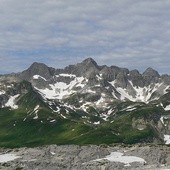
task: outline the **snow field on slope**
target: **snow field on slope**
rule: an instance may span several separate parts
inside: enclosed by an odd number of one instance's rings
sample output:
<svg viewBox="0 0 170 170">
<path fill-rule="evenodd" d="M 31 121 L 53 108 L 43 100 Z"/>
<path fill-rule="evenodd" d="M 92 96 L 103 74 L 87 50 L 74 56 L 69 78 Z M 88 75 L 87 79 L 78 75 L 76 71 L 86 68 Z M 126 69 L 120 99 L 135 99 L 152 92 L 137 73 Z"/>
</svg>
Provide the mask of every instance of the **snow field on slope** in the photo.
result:
<svg viewBox="0 0 170 170">
<path fill-rule="evenodd" d="M 119 152 L 110 152 L 112 153 L 104 158 L 94 160 L 92 161 L 96 161 L 107 160 L 113 162 L 120 162 L 125 164 L 125 166 L 130 166 L 130 163 L 137 162 L 141 163 L 143 164 L 147 162 L 142 158 L 134 156 L 124 156 L 123 153 Z"/>
<path fill-rule="evenodd" d="M 15 160 L 15 159 L 20 158 L 20 156 L 16 156 L 16 154 L 0 154 L 0 163 L 4 163 Z"/>
<path fill-rule="evenodd" d="M 116 90 L 120 95 L 120 100 L 122 100 L 129 99 L 129 100 L 134 102 L 139 101 L 147 103 L 150 99 L 153 93 L 163 86 L 163 83 L 157 83 L 153 86 L 155 87 L 151 87 L 151 85 L 143 87 L 142 89 L 142 87 L 138 87 L 134 86 L 132 82 L 130 80 L 129 83 L 130 85 L 134 91 L 136 95 L 135 96 L 135 97 L 129 94 L 127 90 L 128 89 L 126 89 L 119 87 L 115 87 L 116 80 L 115 82 L 115 80 L 111 82 L 109 82 Z M 166 94 L 166 89 L 164 89 L 163 93 Z M 115 97 L 115 94 L 114 95 Z"/>
<path fill-rule="evenodd" d="M 11 96 L 10 97 L 8 101 L 5 105 L 7 107 L 11 107 L 13 109 L 17 109 L 18 107 L 15 103 L 16 98 L 20 95 L 18 93 L 17 95 Z"/>
<path fill-rule="evenodd" d="M 75 79 L 68 84 L 67 84 L 63 82 L 58 82 L 53 85 L 54 84 L 51 84 L 49 85 L 51 89 L 45 88 L 47 89 L 39 89 L 35 87 L 38 91 L 42 93 L 44 96 L 45 97 L 49 99 L 60 99 L 60 100 L 64 98 L 64 97 L 72 94 L 76 91 L 72 90 L 75 87 L 84 87 L 84 84 L 82 83 L 84 79 L 83 77 L 76 77 Z"/>
</svg>

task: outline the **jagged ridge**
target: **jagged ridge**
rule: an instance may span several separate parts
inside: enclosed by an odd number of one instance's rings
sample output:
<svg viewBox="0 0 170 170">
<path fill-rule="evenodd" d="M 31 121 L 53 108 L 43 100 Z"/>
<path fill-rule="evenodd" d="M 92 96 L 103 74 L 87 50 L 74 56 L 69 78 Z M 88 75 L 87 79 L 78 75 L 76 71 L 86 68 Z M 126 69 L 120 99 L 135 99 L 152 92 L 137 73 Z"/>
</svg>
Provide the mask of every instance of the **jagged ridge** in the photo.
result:
<svg viewBox="0 0 170 170">
<path fill-rule="evenodd" d="M 19 120 L 20 127 L 27 128 L 29 121 L 32 126 L 41 127 L 44 123 L 47 127 L 54 123 L 57 129 L 56 121 L 62 126 L 71 126 L 66 128 L 68 133 L 73 134 L 67 138 L 66 143 L 70 141 L 73 143 L 91 143 L 95 142 L 103 143 L 122 142 L 126 143 L 147 142 L 154 142 L 152 141 L 164 142 L 164 135 L 169 135 L 169 119 L 168 115 L 170 108 L 169 92 L 170 82 L 170 75 L 161 75 L 153 69 L 149 68 L 142 74 L 137 70 L 130 71 L 125 68 L 121 68 L 114 66 L 109 67 L 105 65 L 99 66 L 91 57 L 75 65 L 71 65 L 63 69 L 55 69 L 47 66 L 41 63 L 34 63 L 26 70 L 20 73 L 0 76 L 0 114 L 4 115 L 4 110 L 10 113 L 18 116 L 11 119 L 12 126 L 16 125 L 14 119 Z M 63 130 L 60 138 L 52 138 L 49 143 L 64 141 L 63 134 Z M 81 130 L 77 133 L 71 132 L 78 126 Z M 106 139 L 100 140 L 101 130 Z M 50 134 L 44 128 L 43 133 Z M 30 127 L 30 133 L 34 129 Z M 3 127 L 3 122 L 0 126 Z M 87 134 L 84 131 L 86 128 Z M 94 141 L 93 137 L 97 138 Z M 48 143 L 48 140 L 43 139 Z"/>
</svg>

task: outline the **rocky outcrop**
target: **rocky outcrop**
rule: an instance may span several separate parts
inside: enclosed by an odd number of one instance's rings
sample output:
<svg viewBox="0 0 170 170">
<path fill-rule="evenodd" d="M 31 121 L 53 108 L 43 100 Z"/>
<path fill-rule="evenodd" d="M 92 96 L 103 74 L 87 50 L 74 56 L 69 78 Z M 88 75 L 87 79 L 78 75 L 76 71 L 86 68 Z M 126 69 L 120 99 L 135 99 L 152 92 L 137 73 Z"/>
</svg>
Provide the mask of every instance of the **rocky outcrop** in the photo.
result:
<svg viewBox="0 0 170 170">
<path fill-rule="evenodd" d="M 20 157 L 12 161 L 4 162 L 0 159 L 0 169 L 4 170 L 19 169 L 27 170 L 34 169 L 40 170 L 41 169 L 47 169 L 54 170 L 59 169 L 66 170 L 70 169 L 79 170 L 99 170 L 106 169 L 110 170 L 115 169 L 120 170 L 124 169 L 139 170 L 137 169 L 144 170 L 153 170 L 168 169 L 170 166 L 170 148 L 165 146 L 141 146 L 137 145 L 131 146 L 123 146 L 119 145 L 115 146 L 98 146 L 92 145 L 86 146 L 66 145 L 62 146 L 50 145 L 52 146 L 47 146 L 35 148 L 28 148 L 12 149 L 14 150 L 8 149 L 0 149 L 1 156 L 4 154 L 14 154 Z M 117 159 L 110 161 L 105 158 L 113 152 L 117 154 L 122 153 L 123 156 L 122 163 Z M 142 159 L 146 162 L 137 162 L 127 163 L 130 159 L 136 159 L 133 157 L 139 157 L 137 158 Z"/>
<path fill-rule="evenodd" d="M 39 75 L 43 77 L 48 80 L 54 75 L 55 71 L 55 69 L 53 68 L 51 68 L 42 63 L 38 63 L 36 62 L 34 63 L 26 70 L 19 74 L 19 77 L 22 79 L 30 81 L 33 77 L 35 75 Z"/>
<path fill-rule="evenodd" d="M 142 77 L 143 75 L 144 82 L 146 86 L 147 86 L 152 83 L 156 83 L 159 82 L 160 75 L 159 74 L 157 71 L 151 68 L 147 68 L 143 74 Z"/>
</svg>

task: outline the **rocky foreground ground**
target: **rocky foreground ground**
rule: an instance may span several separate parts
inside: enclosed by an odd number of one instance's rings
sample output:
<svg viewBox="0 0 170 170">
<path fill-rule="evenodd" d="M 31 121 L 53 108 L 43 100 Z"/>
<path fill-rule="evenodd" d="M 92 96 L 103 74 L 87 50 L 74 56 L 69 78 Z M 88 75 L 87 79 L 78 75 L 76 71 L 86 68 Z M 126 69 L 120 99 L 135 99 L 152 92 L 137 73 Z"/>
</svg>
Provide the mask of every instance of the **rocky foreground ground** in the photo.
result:
<svg viewBox="0 0 170 170">
<path fill-rule="evenodd" d="M 127 169 L 142 170 L 146 169 L 149 170 L 165 170 L 170 169 L 170 147 L 167 146 L 145 145 L 124 146 L 120 145 L 108 146 L 103 145 L 99 146 L 91 145 L 86 146 L 70 145 L 64 145 L 60 146 L 54 145 L 49 145 L 51 146 L 46 146 L 34 148 L 5 149 L 3 148 L 0 149 L 0 169 L 3 170 L 49 170 L 114 170 L 112 169 L 119 170 Z M 108 157 L 112 152 L 112 156 Z M 12 156 L 14 160 L 10 160 Z M 136 162 L 132 161 L 139 160 Z M 122 156 L 119 154 L 122 153 Z"/>
</svg>

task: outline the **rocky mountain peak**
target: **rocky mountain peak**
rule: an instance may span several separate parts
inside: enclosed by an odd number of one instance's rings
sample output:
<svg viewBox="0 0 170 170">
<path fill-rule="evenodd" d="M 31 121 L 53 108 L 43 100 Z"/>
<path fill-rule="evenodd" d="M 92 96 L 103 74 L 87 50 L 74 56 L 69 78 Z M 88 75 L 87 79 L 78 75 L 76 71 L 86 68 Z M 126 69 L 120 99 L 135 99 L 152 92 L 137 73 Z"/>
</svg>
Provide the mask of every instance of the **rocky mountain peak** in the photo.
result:
<svg viewBox="0 0 170 170">
<path fill-rule="evenodd" d="M 98 66 L 95 60 L 91 58 L 88 58 L 86 59 L 81 63 L 87 65 L 91 65 Z"/>
<path fill-rule="evenodd" d="M 133 85 L 139 87 L 143 87 L 144 85 L 143 78 L 141 74 L 140 74 L 138 70 L 135 69 L 135 70 L 130 71 L 129 75 L 129 79 L 132 81 Z"/>
<path fill-rule="evenodd" d="M 35 75 L 39 75 L 47 79 L 48 79 L 52 76 L 52 72 L 53 73 L 55 69 L 51 68 L 50 68 L 46 65 L 42 63 L 34 62 L 29 68 L 21 73 L 20 76 L 22 79 L 28 80 L 33 79 L 31 78 Z"/>
<path fill-rule="evenodd" d="M 145 102 L 150 100 L 152 93 L 156 96 L 164 95 L 165 93 L 166 86 L 170 85 L 170 80 L 169 76 L 160 76 L 156 70 L 149 68 L 142 74 L 137 70 L 130 71 L 126 68 L 123 68 L 115 66 L 105 66 L 107 65 L 99 66 L 92 58 L 88 58 L 83 61 L 77 64 L 68 66 L 63 69 L 54 69 L 49 67 L 44 64 L 35 62 L 26 70 L 19 74 L 21 79 L 31 82 L 33 86 L 40 90 L 40 92 L 49 97 L 49 96 L 45 89 L 48 89 L 49 93 L 53 94 L 52 98 L 63 99 L 72 95 L 73 94 L 79 94 L 89 93 L 89 96 L 93 97 L 95 93 L 100 96 L 102 101 L 106 104 L 105 100 L 112 101 L 105 96 L 109 96 L 118 100 L 143 101 Z M 100 100 L 97 104 L 99 105 Z M 151 98 L 154 99 L 154 97 Z"/>
<path fill-rule="evenodd" d="M 47 69 L 49 67 L 43 63 L 34 62 L 28 69 L 29 70 L 36 70 L 34 69 L 38 70 Z"/>
<path fill-rule="evenodd" d="M 152 68 L 150 67 L 148 68 L 144 71 L 143 76 L 147 76 L 156 77 L 160 77 L 159 73 L 155 70 Z"/>
<path fill-rule="evenodd" d="M 135 75 L 139 75 L 140 74 L 138 70 L 135 69 L 130 71 L 130 75 L 133 75 L 131 76 Z"/>
<path fill-rule="evenodd" d="M 160 75 L 159 74 L 157 71 L 149 67 L 149 68 L 146 69 L 142 75 L 146 86 L 147 86 L 152 83 L 157 83 L 159 80 Z"/>
<path fill-rule="evenodd" d="M 89 58 L 85 59 L 84 61 L 81 61 L 83 62 L 79 64 L 84 65 L 82 66 L 87 68 L 87 69 L 91 68 L 99 70 L 99 67 L 95 60 L 91 58 Z"/>
<path fill-rule="evenodd" d="M 92 75 L 93 74 L 98 74 L 100 69 L 96 62 L 91 58 L 88 58 L 86 59 L 80 63 L 79 63 L 75 65 L 71 65 L 65 68 L 65 72 L 71 73 L 76 75 L 79 76 L 83 76 L 88 77 Z"/>
</svg>

